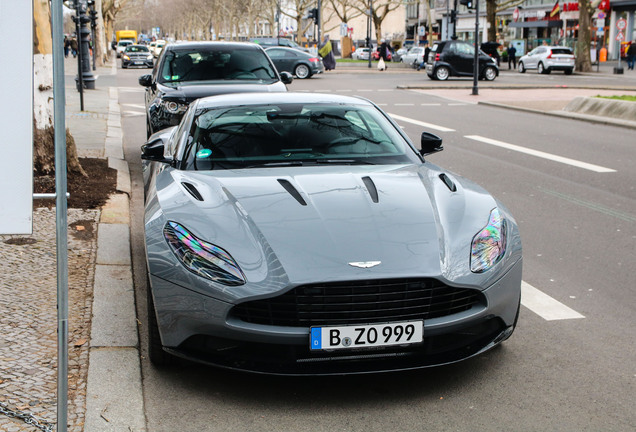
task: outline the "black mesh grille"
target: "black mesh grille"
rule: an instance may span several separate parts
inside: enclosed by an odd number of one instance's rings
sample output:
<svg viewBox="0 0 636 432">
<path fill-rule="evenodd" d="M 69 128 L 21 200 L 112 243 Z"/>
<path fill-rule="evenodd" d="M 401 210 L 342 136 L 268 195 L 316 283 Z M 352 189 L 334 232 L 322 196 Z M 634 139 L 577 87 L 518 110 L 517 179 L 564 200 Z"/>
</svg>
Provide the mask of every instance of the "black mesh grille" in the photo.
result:
<svg viewBox="0 0 636 432">
<path fill-rule="evenodd" d="M 485 300 L 479 291 L 471 289 L 449 287 L 434 279 L 403 279 L 401 280 L 384 280 L 356 281 L 307 285 L 298 287 L 280 296 L 240 304 L 233 308 L 233 316 L 246 322 L 267 325 L 306 327 L 317 325 L 340 325 L 437 318 L 450 315 L 467 310 Z"/>
</svg>

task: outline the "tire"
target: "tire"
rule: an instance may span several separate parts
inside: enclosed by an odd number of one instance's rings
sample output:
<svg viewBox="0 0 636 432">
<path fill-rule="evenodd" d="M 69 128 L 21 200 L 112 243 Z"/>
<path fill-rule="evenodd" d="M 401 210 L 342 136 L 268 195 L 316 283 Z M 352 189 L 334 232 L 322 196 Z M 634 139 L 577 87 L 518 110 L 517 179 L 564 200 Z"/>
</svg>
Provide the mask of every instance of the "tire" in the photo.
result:
<svg viewBox="0 0 636 432">
<path fill-rule="evenodd" d="M 310 78 L 311 76 L 311 72 L 308 66 L 304 64 L 300 64 L 298 65 L 297 65 L 294 71 L 294 76 L 295 74 L 298 79 L 303 79 Z"/>
<path fill-rule="evenodd" d="M 483 74 L 483 78 L 488 81 L 492 81 L 497 77 L 497 73 L 494 67 L 488 66 L 484 69 Z"/>
<path fill-rule="evenodd" d="M 126 69 L 128 67 L 122 63 L 122 69 Z"/>
<path fill-rule="evenodd" d="M 523 63 L 524 62 L 519 62 L 518 67 L 519 74 L 520 73 L 525 73 L 526 71 L 525 67 Z"/>
<path fill-rule="evenodd" d="M 572 75 L 573 71 L 573 69 L 567 69 L 564 71 L 565 75 Z"/>
<path fill-rule="evenodd" d="M 434 72 L 434 75 L 437 80 L 444 81 L 448 79 L 450 75 L 450 71 L 447 67 L 443 66 L 439 66 Z"/>
<path fill-rule="evenodd" d="M 177 363 L 177 358 L 164 351 L 160 336 L 151 290 L 149 278 L 147 278 L 147 328 L 148 326 L 147 333 L 148 341 L 147 345 L 148 351 L 148 356 L 152 364 L 156 366 L 170 366 Z"/>
<path fill-rule="evenodd" d="M 539 62 L 538 66 L 537 67 L 537 72 L 540 74 L 546 74 L 550 73 L 546 69 L 542 62 Z"/>
</svg>

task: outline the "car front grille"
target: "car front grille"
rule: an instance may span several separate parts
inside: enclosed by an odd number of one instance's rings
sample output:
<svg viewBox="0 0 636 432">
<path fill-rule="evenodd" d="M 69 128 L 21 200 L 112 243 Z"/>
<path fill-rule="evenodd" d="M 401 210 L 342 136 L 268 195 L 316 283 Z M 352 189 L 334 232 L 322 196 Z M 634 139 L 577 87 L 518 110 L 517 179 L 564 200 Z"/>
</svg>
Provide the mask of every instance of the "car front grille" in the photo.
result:
<svg viewBox="0 0 636 432">
<path fill-rule="evenodd" d="M 371 280 L 316 284 L 300 286 L 280 296 L 242 303 L 234 307 L 230 315 L 245 322 L 266 325 L 301 327 L 389 322 L 437 318 L 455 314 L 470 309 L 477 304 L 485 304 L 485 299 L 479 290 L 450 287 L 434 279 Z"/>
</svg>

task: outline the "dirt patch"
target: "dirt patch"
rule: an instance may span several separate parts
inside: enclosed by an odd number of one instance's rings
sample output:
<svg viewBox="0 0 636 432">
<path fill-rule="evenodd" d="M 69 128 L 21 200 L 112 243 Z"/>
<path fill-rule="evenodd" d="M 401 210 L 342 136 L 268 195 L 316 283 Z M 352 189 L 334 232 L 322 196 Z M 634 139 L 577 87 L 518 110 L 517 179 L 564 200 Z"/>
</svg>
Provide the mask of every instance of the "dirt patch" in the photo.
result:
<svg viewBox="0 0 636 432">
<path fill-rule="evenodd" d="M 71 195 L 68 199 L 68 208 L 97 209 L 104 205 L 111 194 L 115 192 L 117 175 L 116 170 L 108 167 L 108 163 L 106 159 L 91 158 L 80 158 L 80 163 L 87 175 L 86 177 L 76 174 L 69 174 L 67 180 L 67 192 Z M 34 176 L 34 193 L 55 193 L 55 179 L 54 175 Z M 44 207 L 51 208 L 55 206 L 55 199 L 39 199 L 34 201 L 34 207 Z"/>
</svg>

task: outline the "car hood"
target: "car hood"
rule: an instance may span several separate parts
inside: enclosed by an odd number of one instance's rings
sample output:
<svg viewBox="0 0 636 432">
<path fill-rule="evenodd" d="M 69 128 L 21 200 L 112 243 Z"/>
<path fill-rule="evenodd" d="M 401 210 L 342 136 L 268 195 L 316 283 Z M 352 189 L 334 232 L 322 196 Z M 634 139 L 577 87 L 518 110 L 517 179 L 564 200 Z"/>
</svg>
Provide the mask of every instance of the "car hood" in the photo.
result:
<svg viewBox="0 0 636 432">
<path fill-rule="evenodd" d="M 320 281 L 417 277 L 437 277 L 451 283 L 483 287 L 487 276 L 472 274 L 469 269 L 470 244 L 473 237 L 486 226 L 490 211 L 499 204 L 485 191 L 473 183 L 427 163 L 422 165 L 298 168 L 197 172 L 161 168 L 156 180 L 157 195 L 146 204 L 146 235 L 151 273 L 157 271 L 152 262 L 164 262 L 166 258 L 162 230 L 167 220 L 178 222 L 199 238 L 225 249 L 239 264 L 252 288 L 260 285 L 262 294 L 278 287 Z M 250 294 L 240 291 L 246 287 L 234 287 L 231 291 L 239 297 Z M 158 276 L 174 279 L 174 275 L 166 273 Z"/>
<path fill-rule="evenodd" d="M 190 103 L 191 102 L 202 97 L 233 93 L 260 92 L 283 92 L 287 91 L 286 85 L 279 81 L 273 83 L 251 82 L 247 83 L 238 81 L 225 81 L 221 83 L 217 82 L 189 84 L 180 84 L 175 87 L 158 84 L 160 90 L 164 99 Z"/>
</svg>

